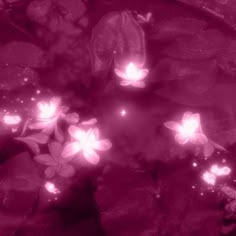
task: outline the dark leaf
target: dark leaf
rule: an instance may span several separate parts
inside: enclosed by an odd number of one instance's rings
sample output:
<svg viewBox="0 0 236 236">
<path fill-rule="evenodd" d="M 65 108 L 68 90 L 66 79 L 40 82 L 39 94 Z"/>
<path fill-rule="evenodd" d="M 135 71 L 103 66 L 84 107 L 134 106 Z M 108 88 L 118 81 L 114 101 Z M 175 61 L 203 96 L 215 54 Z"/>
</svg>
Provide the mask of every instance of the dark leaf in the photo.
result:
<svg viewBox="0 0 236 236">
<path fill-rule="evenodd" d="M 65 178 L 71 177 L 75 174 L 75 170 L 73 166 L 69 164 L 65 164 L 61 166 L 60 167 L 58 170 L 58 174 L 63 177 L 67 177 Z"/>
<path fill-rule="evenodd" d="M 15 139 L 25 143 L 25 145 L 26 143 L 28 147 L 37 155 L 40 153 L 40 149 L 38 144 L 31 140 L 27 138 L 19 137 L 17 138 L 15 138 Z"/>
<path fill-rule="evenodd" d="M 40 144 L 46 144 L 48 142 L 49 138 L 50 137 L 46 134 L 42 133 L 37 133 L 39 134 L 35 134 L 30 136 L 25 137 L 25 138 Z"/>
<path fill-rule="evenodd" d="M 50 166 L 55 166 L 57 164 L 55 160 L 51 155 L 47 154 L 40 154 L 42 155 L 38 155 L 34 157 L 34 160 L 42 164 Z"/>
<path fill-rule="evenodd" d="M 45 173 L 45 177 L 47 178 L 51 178 L 55 176 L 56 172 L 56 168 L 52 166 L 48 167 L 47 167 L 44 172 Z"/>
</svg>

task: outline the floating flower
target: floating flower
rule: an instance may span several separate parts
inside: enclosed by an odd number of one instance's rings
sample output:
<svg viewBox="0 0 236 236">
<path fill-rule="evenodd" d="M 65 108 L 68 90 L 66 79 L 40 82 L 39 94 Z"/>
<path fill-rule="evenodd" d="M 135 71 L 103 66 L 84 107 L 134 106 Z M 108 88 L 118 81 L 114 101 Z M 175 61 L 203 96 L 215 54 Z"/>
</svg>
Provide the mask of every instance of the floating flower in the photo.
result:
<svg viewBox="0 0 236 236">
<path fill-rule="evenodd" d="M 185 144 L 189 142 L 195 144 L 206 144 L 208 141 L 208 139 L 202 130 L 200 120 L 200 114 L 196 113 L 194 114 L 190 112 L 185 112 L 181 123 L 175 122 L 176 121 L 171 121 L 164 123 L 165 126 L 170 129 L 175 131 L 176 132 L 175 139 L 179 144 Z"/>
<path fill-rule="evenodd" d="M 210 169 L 211 173 L 215 174 L 217 176 L 225 176 L 230 174 L 231 170 L 230 168 L 226 166 L 222 167 L 218 167 L 217 165 L 212 165 Z"/>
<path fill-rule="evenodd" d="M 119 76 L 122 80 L 120 83 L 120 85 L 124 86 L 128 86 L 130 85 L 136 87 L 143 88 L 146 86 L 144 81 L 143 81 L 149 72 L 149 70 L 147 69 L 141 69 L 137 67 L 134 63 L 131 62 L 126 66 L 125 71 L 121 71 L 120 69 L 116 68 L 114 70 L 117 76 Z"/>
<path fill-rule="evenodd" d="M 44 186 L 45 188 L 49 193 L 56 194 L 60 193 L 59 189 L 55 186 L 55 184 L 50 182 L 46 182 Z"/>
<path fill-rule="evenodd" d="M 4 124 L 12 126 L 12 125 L 16 125 L 20 123 L 22 120 L 20 116 L 16 115 L 11 115 L 7 114 L 5 115 L 4 115 L 2 119 L 4 123 Z"/>
<path fill-rule="evenodd" d="M 62 153 L 62 156 L 66 158 L 73 156 L 81 152 L 82 152 L 85 159 L 92 164 L 97 164 L 99 161 L 100 157 L 98 153 L 95 151 L 105 151 L 111 148 L 112 144 L 111 143 L 108 139 L 100 140 L 99 139 L 99 132 L 98 128 L 91 128 L 86 131 L 76 126 L 70 126 L 68 130 L 70 135 L 74 140 L 74 141 L 66 145 Z"/>
<path fill-rule="evenodd" d="M 218 167 L 218 165 L 212 165 L 210 169 L 210 171 L 207 171 L 203 173 L 202 178 L 205 182 L 211 185 L 215 185 L 217 178 L 220 177 L 229 175 L 231 173 L 231 169 L 230 168 L 226 166 L 222 167 Z"/>
<path fill-rule="evenodd" d="M 64 119 L 67 123 L 71 124 L 75 124 L 78 123 L 79 119 L 79 115 L 76 113 L 70 113 L 66 114 L 69 109 L 70 108 L 61 105 L 61 99 L 58 97 L 53 97 L 50 101 L 46 102 L 42 101 L 37 104 L 38 111 L 36 119 L 36 121 L 29 125 L 29 128 L 34 130 L 37 129 L 41 130 L 45 133 L 51 134 L 53 131 L 55 135 L 55 138 L 59 141 L 63 141 L 63 137 L 64 138 L 60 129 L 58 126 L 58 122 L 59 118 L 60 118 Z"/>
<path fill-rule="evenodd" d="M 60 98 L 56 97 L 54 97 L 48 102 L 39 102 L 37 105 L 38 111 L 37 116 L 36 118 L 37 122 L 33 123 L 29 126 L 31 130 L 32 129 L 40 129 L 51 128 L 54 126 L 61 114 L 61 109 L 60 104 L 61 106 L 61 102 Z"/>
<path fill-rule="evenodd" d="M 70 158 L 64 159 L 66 158 L 62 158 L 62 145 L 58 142 L 53 142 L 49 144 L 49 150 L 50 154 L 44 154 L 38 155 L 34 157 L 35 160 L 40 163 L 47 166 L 47 168 L 45 170 L 45 175 L 47 178 L 51 178 L 55 176 L 57 173 L 59 176 L 66 177 L 70 177 L 74 175 L 75 171 L 74 167 L 67 162 L 70 162 L 71 160 Z"/>
<path fill-rule="evenodd" d="M 215 185 L 216 181 L 216 176 L 214 174 L 207 171 L 202 175 L 202 179 L 207 183 L 211 185 Z"/>
<path fill-rule="evenodd" d="M 185 112 L 182 119 L 181 123 L 180 123 L 173 121 L 169 121 L 164 123 L 165 127 L 175 131 L 176 132 L 175 139 L 178 143 L 183 145 L 187 143 L 190 143 L 198 145 L 202 145 L 203 149 L 203 153 L 205 157 L 210 157 L 213 153 L 215 149 L 221 150 L 222 151 L 226 151 L 226 149 L 220 145 L 209 139 L 204 133 L 201 127 L 200 117 L 200 113 Z"/>
</svg>

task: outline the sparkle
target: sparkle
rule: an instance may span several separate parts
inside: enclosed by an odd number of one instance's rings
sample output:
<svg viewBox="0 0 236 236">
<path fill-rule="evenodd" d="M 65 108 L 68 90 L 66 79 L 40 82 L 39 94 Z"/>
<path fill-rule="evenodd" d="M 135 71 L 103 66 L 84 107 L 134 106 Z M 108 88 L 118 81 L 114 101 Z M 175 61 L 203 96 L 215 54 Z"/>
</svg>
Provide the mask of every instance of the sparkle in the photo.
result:
<svg viewBox="0 0 236 236">
<path fill-rule="evenodd" d="M 192 165 L 193 167 L 197 167 L 198 166 L 196 162 L 193 162 Z"/>
<path fill-rule="evenodd" d="M 42 91 L 38 90 L 37 89 L 36 94 L 40 94 L 41 92 Z"/>
<path fill-rule="evenodd" d="M 49 193 L 56 194 L 60 193 L 59 189 L 51 182 L 46 182 L 44 186 L 45 188 Z"/>
<path fill-rule="evenodd" d="M 192 189 L 195 189 L 197 187 L 194 185 L 193 184 Z"/>
<path fill-rule="evenodd" d="M 24 81 L 27 82 L 28 80 L 27 76 L 26 78 L 25 76 Z"/>
<path fill-rule="evenodd" d="M 125 109 L 123 109 L 120 111 L 120 115 L 123 117 L 126 116 L 127 113 Z"/>
</svg>

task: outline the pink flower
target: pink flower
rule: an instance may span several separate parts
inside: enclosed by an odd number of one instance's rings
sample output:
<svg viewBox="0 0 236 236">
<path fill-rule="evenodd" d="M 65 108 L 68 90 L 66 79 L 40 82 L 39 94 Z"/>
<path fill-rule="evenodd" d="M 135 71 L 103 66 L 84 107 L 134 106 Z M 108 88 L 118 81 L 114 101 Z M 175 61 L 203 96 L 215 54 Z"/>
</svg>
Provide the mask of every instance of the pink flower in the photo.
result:
<svg viewBox="0 0 236 236">
<path fill-rule="evenodd" d="M 76 126 L 71 125 L 68 130 L 70 135 L 74 140 L 74 141 L 66 145 L 62 153 L 62 156 L 66 158 L 73 156 L 81 152 L 82 152 L 85 159 L 92 164 L 98 164 L 100 158 L 99 154 L 95 151 L 105 151 L 111 148 L 112 144 L 111 143 L 108 139 L 100 140 L 99 139 L 99 132 L 98 128 L 90 128 L 90 129 L 86 131 Z"/>
<path fill-rule="evenodd" d="M 4 124 L 9 125 L 16 125 L 20 123 L 22 121 L 20 116 L 16 115 L 11 115 L 7 114 L 3 116 L 3 120 Z"/>
<path fill-rule="evenodd" d="M 119 76 L 122 80 L 120 83 L 120 85 L 125 86 L 129 86 L 129 85 L 140 88 L 144 88 L 146 86 L 144 81 L 143 81 L 149 72 L 149 70 L 147 69 L 141 69 L 137 67 L 134 63 L 130 62 L 125 69 L 125 71 L 123 71 L 117 68 L 114 70 L 117 76 Z"/>
<path fill-rule="evenodd" d="M 179 144 L 185 144 L 189 142 L 195 144 L 206 144 L 208 141 L 208 139 L 202 130 L 200 120 L 200 114 L 196 113 L 194 114 L 190 112 L 185 112 L 181 123 L 175 122 L 176 121 L 171 121 L 164 123 L 165 126 L 170 129 L 175 131 L 176 132 L 175 139 Z"/>
<path fill-rule="evenodd" d="M 51 142 L 53 143 L 49 143 L 49 150 L 50 154 L 44 154 L 38 155 L 34 157 L 35 161 L 47 166 L 45 170 L 45 175 L 47 178 L 51 178 L 55 176 L 56 174 L 63 177 L 70 177 L 74 175 L 75 171 L 73 166 L 68 163 L 72 160 L 68 158 L 69 159 L 62 158 L 62 145 L 58 142 Z"/>
<path fill-rule="evenodd" d="M 37 105 L 38 111 L 36 120 L 38 120 L 36 122 L 31 124 L 29 127 L 31 129 L 41 129 L 50 128 L 54 126 L 61 114 L 61 99 L 57 97 L 53 97 L 49 102 L 39 102 Z"/>
</svg>

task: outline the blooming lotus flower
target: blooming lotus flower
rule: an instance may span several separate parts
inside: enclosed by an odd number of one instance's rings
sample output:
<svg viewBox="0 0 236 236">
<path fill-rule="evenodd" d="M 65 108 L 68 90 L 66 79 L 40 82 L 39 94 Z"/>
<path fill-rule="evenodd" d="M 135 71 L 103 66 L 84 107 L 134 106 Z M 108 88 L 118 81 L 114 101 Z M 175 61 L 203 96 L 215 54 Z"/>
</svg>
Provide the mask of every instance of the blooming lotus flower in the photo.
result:
<svg viewBox="0 0 236 236">
<path fill-rule="evenodd" d="M 61 114 L 61 108 L 60 106 L 61 102 L 60 98 L 56 97 L 54 97 L 48 102 L 39 102 L 37 105 L 38 111 L 36 119 L 37 119 L 37 122 L 34 123 L 29 126 L 32 129 L 40 129 L 51 128 L 57 121 Z"/>
<path fill-rule="evenodd" d="M 124 86 L 128 86 L 130 85 L 136 87 L 143 88 L 146 86 L 144 81 L 143 81 L 149 72 L 149 70 L 147 69 L 142 69 L 138 68 L 133 62 L 129 63 L 125 69 L 125 71 L 123 71 L 117 68 L 114 70 L 117 76 L 119 76 L 122 80 L 120 83 L 120 85 Z"/>
<path fill-rule="evenodd" d="M 182 119 L 181 123 L 175 122 L 176 121 L 171 121 L 164 123 L 165 126 L 170 129 L 176 132 L 175 137 L 175 139 L 178 143 L 183 145 L 187 143 L 190 143 L 198 145 L 202 145 L 203 149 L 204 156 L 206 157 L 210 157 L 213 153 L 215 149 L 221 150 L 222 151 L 226 151 L 226 149 L 220 145 L 209 139 L 203 132 L 202 127 L 201 129 L 200 115 L 199 113 L 185 112 Z"/>
<path fill-rule="evenodd" d="M 176 132 L 175 139 L 179 144 L 185 144 L 189 142 L 195 144 L 206 144 L 208 141 L 208 139 L 202 130 L 200 120 L 200 114 L 196 113 L 194 114 L 190 112 L 185 112 L 181 123 L 175 122 L 176 121 L 171 121 L 164 123 L 165 126 L 170 129 L 175 131 Z"/>
<path fill-rule="evenodd" d="M 66 158 L 79 154 L 81 152 L 86 160 L 92 164 L 97 164 L 99 161 L 100 157 L 97 151 L 105 151 L 111 148 L 112 144 L 111 143 L 108 139 L 99 140 L 99 132 L 98 128 L 91 128 L 87 131 L 73 125 L 69 127 L 68 131 L 73 140 L 72 142 L 67 144 L 64 149 L 62 153 L 62 156 Z"/>
<path fill-rule="evenodd" d="M 45 170 L 45 175 L 47 178 L 51 178 L 55 176 L 56 174 L 63 177 L 70 177 L 74 175 L 75 171 L 73 166 L 68 163 L 72 160 L 70 158 L 64 159 L 66 158 L 62 158 L 62 149 L 63 149 L 62 145 L 58 142 L 53 142 L 49 144 L 49 150 L 50 154 L 44 154 L 38 155 L 34 157 L 35 161 L 47 166 Z"/>
<path fill-rule="evenodd" d="M 212 165 L 210 169 L 210 171 L 207 171 L 203 173 L 202 178 L 205 182 L 211 185 L 215 185 L 217 178 L 220 177 L 229 175 L 231 173 L 231 169 L 230 168 L 226 166 L 222 167 L 218 167 L 218 165 Z"/>
<path fill-rule="evenodd" d="M 54 97 L 48 102 L 39 102 L 37 105 L 38 111 L 36 119 L 36 122 L 33 123 L 29 125 L 29 128 L 35 130 L 35 129 L 39 129 L 43 130 L 44 133 L 50 134 L 54 131 L 55 136 L 58 141 L 63 141 L 63 136 L 61 131 L 57 124 L 59 119 L 60 118 L 64 119 L 67 123 L 71 124 L 75 124 L 78 123 L 79 119 L 79 115 L 76 113 L 70 113 L 66 114 L 69 108 L 61 105 L 61 99 L 58 97 Z"/>
</svg>

